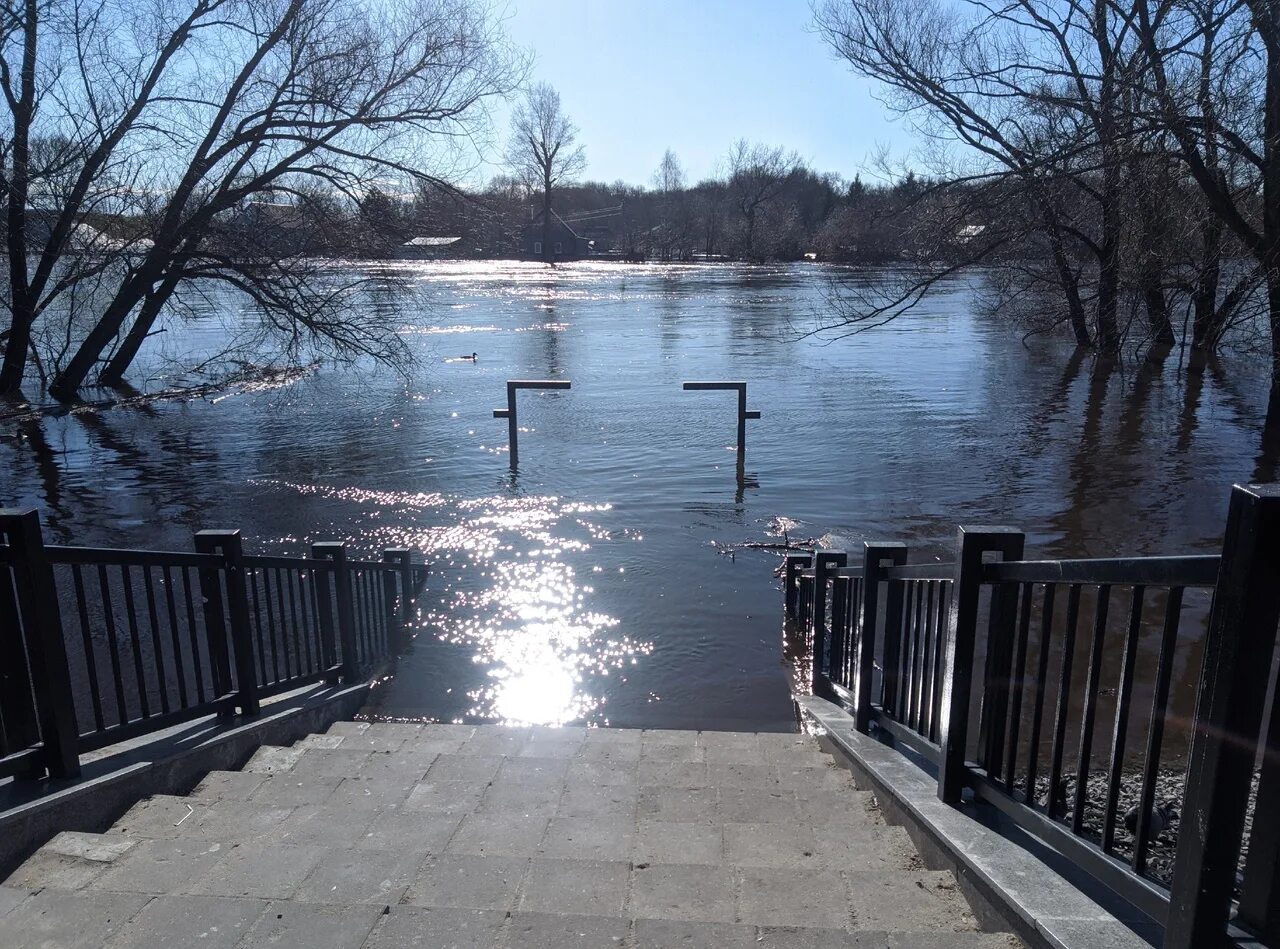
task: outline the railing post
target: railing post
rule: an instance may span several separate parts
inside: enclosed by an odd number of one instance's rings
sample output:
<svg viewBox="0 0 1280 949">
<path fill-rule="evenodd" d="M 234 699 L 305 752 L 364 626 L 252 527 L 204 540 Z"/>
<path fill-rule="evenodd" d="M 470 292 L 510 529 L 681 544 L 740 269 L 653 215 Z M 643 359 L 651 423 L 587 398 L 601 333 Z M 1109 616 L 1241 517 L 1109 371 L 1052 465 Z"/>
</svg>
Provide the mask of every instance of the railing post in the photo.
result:
<svg viewBox="0 0 1280 949">
<path fill-rule="evenodd" d="M 786 554 L 784 561 L 784 617 L 789 620 L 795 620 L 799 617 L 800 592 L 797 575 L 799 570 L 810 566 L 812 561 L 811 555 L 806 554 Z"/>
<path fill-rule="evenodd" d="M 1247 806 L 1280 617 L 1280 485 L 1237 487 L 1232 490 L 1219 573 L 1206 635 L 1171 891 L 1164 945 L 1170 949 L 1225 945 Z M 1241 905 L 1241 917 L 1274 916 L 1275 882 L 1274 872 L 1250 885 L 1247 875 Z M 1260 797 L 1253 830 L 1275 840 L 1275 812 L 1263 811 Z M 1275 850 L 1257 853 L 1257 859 L 1275 861 Z M 1250 870 L 1256 853 L 1251 844 Z"/>
<path fill-rule="evenodd" d="M 939 729 L 940 749 L 938 796 L 943 802 L 958 804 L 966 781 L 966 762 L 972 685 L 983 555 L 989 552 L 999 553 L 1005 560 L 1020 556 L 1024 539 L 1022 533 L 1012 528 L 998 527 L 989 528 L 959 527 L 957 537 L 954 583 L 943 666 L 943 684 Z"/>
<path fill-rule="evenodd" d="M 1012 583 L 1003 583 L 993 588 L 991 593 L 985 670 L 979 734 L 979 744 L 983 749 L 984 765 L 989 776 L 999 780 L 1003 771 L 1007 721 L 1012 684 L 1012 669 L 1017 620 L 1018 586 Z M 1006 545 L 1000 552 L 1004 560 L 1012 561 L 1023 560 L 1026 536 L 1019 534 L 1008 538 Z"/>
<path fill-rule="evenodd" d="M 253 640 L 250 620 L 242 541 L 239 530 L 202 530 L 194 536 L 197 552 L 215 554 L 222 557 L 224 566 L 227 612 L 226 619 L 230 635 L 229 640 L 235 668 L 235 703 L 243 717 L 256 715 L 260 712 L 259 687 L 253 659 Z M 219 598 L 217 610 L 223 612 Z M 200 581 L 204 589 L 204 576 Z"/>
<path fill-rule="evenodd" d="M 867 542 L 864 547 L 863 594 L 862 611 L 857 619 L 858 627 L 852 670 L 855 703 L 854 712 L 855 728 L 865 734 L 869 731 L 879 608 L 879 587 L 889 566 L 897 566 L 906 563 L 907 547 L 902 543 Z M 886 622 L 885 630 L 890 628 Z"/>
<path fill-rule="evenodd" d="M 828 635 L 827 622 L 827 593 L 826 586 L 828 569 L 847 565 L 847 556 L 843 551 L 824 550 L 815 552 L 814 559 L 814 574 L 811 650 L 812 678 L 812 688 L 815 694 L 820 694 L 820 681 L 823 674 L 823 656 Z"/>
<path fill-rule="evenodd" d="M 337 624 L 338 640 L 340 647 L 341 678 L 345 682 L 354 682 L 359 676 L 360 666 L 356 643 L 350 571 L 347 561 L 347 550 L 342 542 L 319 542 L 312 545 L 314 556 L 331 560 L 333 564 L 333 580 L 336 592 Z"/>
<path fill-rule="evenodd" d="M 313 580 L 315 584 L 318 625 L 322 662 L 322 667 L 326 670 L 325 681 L 332 684 L 338 682 L 341 672 L 338 655 L 338 646 L 335 632 L 336 626 L 334 614 L 332 573 L 335 571 L 331 562 L 327 568 L 313 570 Z M 313 543 L 310 552 L 312 560 L 328 560 L 325 543 Z"/>
<path fill-rule="evenodd" d="M 393 632 L 389 646 L 393 653 L 397 653 L 404 648 L 410 615 L 411 587 L 411 576 L 412 570 L 410 550 L 399 548 L 383 550 L 382 560 L 387 563 L 395 564 L 398 568 L 395 574 L 388 572 L 384 574 L 384 589 L 387 600 L 387 609 L 388 621 Z M 397 577 L 399 592 L 397 596 Z"/>
<path fill-rule="evenodd" d="M 33 509 L 0 509 L 0 529 L 10 550 L 17 613 L 21 618 L 32 682 L 29 691 L 35 695 L 35 711 L 43 747 L 43 763 L 51 777 L 63 779 L 79 777 L 80 771 L 78 751 L 79 736 L 65 643 L 52 567 L 46 557 L 38 512 Z"/>
<path fill-rule="evenodd" d="M 227 634 L 227 620 L 224 609 L 221 570 L 217 568 L 202 568 L 197 572 L 207 637 L 214 696 L 221 698 L 233 693 L 234 685 L 230 662 L 231 651 Z M 198 553 L 218 555 L 216 547 L 201 540 L 201 531 L 194 536 L 194 546 Z M 234 714 L 232 707 L 221 710 L 219 716 L 228 717 Z"/>
</svg>

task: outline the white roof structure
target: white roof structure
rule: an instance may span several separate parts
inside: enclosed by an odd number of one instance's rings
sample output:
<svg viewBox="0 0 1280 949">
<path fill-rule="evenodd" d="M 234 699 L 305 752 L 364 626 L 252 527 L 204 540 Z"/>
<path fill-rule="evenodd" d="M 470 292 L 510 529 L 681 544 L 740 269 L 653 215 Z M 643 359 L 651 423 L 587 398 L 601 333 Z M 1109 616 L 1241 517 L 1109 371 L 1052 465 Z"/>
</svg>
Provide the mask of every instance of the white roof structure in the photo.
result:
<svg viewBox="0 0 1280 949">
<path fill-rule="evenodd" d="M 461 240 L 461 237 L 416 237 L 406 242 L 403 246 L 410 247 L 442 247 L 451 245 Z"/>
</svg>

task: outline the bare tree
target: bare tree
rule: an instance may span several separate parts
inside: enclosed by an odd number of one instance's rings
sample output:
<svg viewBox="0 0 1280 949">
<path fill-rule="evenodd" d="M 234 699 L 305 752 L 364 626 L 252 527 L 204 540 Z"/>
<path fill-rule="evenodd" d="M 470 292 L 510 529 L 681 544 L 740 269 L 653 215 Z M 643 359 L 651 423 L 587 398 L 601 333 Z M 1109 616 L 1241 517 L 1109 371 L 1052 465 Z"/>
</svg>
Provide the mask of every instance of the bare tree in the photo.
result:
<svg viewBox="0 0 1280 949">
<path fill-rule="evenodd" d="M 576 143 L 578 130 L 562 109 L 559 93 L 547 83 L 536 83 L 530 87 L 512 115 L 507 157 L 512 170 L 532 192 L 542 194 L 543 256 L 549 263 L 552 259 L 550 236 L 553 187 L 571 182 L 586 168 L 585 149 Z"/>
<path fill-rule="evenodd" d="M 728 172 L 728 190 L 734 207 L 738 212 L 745 227 L 744 248 L 747 257 L 756 257 L 757 224 L 762 211 L 781 194 L 791 179 L 803 166 L 796 152 L 787 152 L 781 146 L 771 147 L 742 139 L 732 144 L 727 158 Z"/>
<path fill-rule="evenodd" d="M 447 182 L 422 168 L 420 154 L 434 154 L 453 140 L 466 140 L 483 116 L 483 100 L 507 94 L 520 77 L 522 62 L 509 54 L 488 8 L 471 0 L 392 0 L 376 5 L 347 0 L 233 0 L 235 19 L 225 10 L 220 30 L 207 41 L 186 95 L 151 112 L 143 142 L 164 153 L 146 190 L 154 204 L 146 214 L 148 246 L 132 263 L 117 292 L 49 388 L 56 397 L 68 397 L 78 390 L 120 333 L 130 327 L 105 372 L 105 383 L 120 380 L 169 298 L 185 280 L 219 281 L 248 293 L 283 332 L 305 336 L 343 356 L 396 351 L 395 341 L 354 334 L 342 311 L 342 297 L 330 285 L 296 278 L 312 269 L 294 256 L 269 250 L 259 255 L 242 244 L 231 253 L 210 240 L 228 218 L 252 201 L 290 202 L 304 194 L 309 181 L 355 201 L 378 182 L 389 180 Z"/>
<path fill-rule="evenodd" d="M 137 153 L 124 142 L 139 133 L 157 102 L 177 92 L 166 85 L 183 53 L 209 31 L 223 27 L 222 10 L 231 0 L 196 0 L 175 13 L 167 4 L 144 10 L 125 9 L 127 4 L 94 4 L 63 0 L 27 0 L 6 5 L 0 16 L 0 119 L 5 127 L 0 148 L 0 184 L 5 202 L 10 324 L 0 376 L 0 392 L 15 392 L 21 384 L 36 320 L 83 277 L 98 278 L 106 268 L 104 256 L 122 251 L 118 243 L 110 248 L 84 240 L 96 215 L 118 214 L 138 187 L 139 164 L 128 159 Z"/>
</svg>

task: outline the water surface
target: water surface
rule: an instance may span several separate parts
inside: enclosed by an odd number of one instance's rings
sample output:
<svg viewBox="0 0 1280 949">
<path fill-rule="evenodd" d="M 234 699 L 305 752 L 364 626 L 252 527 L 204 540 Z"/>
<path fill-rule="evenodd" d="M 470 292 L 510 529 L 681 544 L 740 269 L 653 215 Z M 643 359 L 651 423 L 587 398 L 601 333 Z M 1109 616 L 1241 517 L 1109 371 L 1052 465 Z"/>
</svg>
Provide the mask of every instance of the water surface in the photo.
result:
<svg viewBox="0 0 1280 949">
<path fill-rule="evenodd" d="M 1220 540 L 1229 486 L 1254 476 L 1264 380 L 1241 358 L 1187 381 L 1174 354 L 1156 372 L 1116 372 L 1076 358 L 1060 342 L 1023 342 L 1017 330 L 981 314 L 968 279 L 945 284 L 913 313 L 888 326 L 848 338 L 802 337 L 824 305 L 830 271 L 814 266 L 672 266 L 415 263 L 396 265 L 372 304 L 395 311 L 416 359 L 408 379 L 371 367 L 322 367 L 289 385 L 204 399 L 0 423 L 0 503 L 41 507 L 51 542 L 186 549 L 201 527 L 239 527 L 250 551 L 298 553 L 313 539 L 342 538 L 363 552 L 407 545 L 434 568 L 415 645 L 375 698 L 378 713 L 401 716 L 668 727 L 787 729 L 793 724 L 773 552 L 723 550 L 746 541 L 813 538 L 854 549 L 865 539 L 905 539 L 915 560 L 945 558 L 957 523 L 1011 524 L 1026 529 L 1032 556 L 1091 556 L 1214 551 Z M 521 468 L 509 471 L 505 421 L 492 418 L 510 377 L 570 379 L 571 391 L 521 394 Z M 735 470 L 733 394 L 682 392 L 691 379 L 743 379 L 762 420 L 749 423 L 744 478 Z M 233 304 L 212 302 L 193 323 L 174 326 L 149 357 L 156 374 L 160 355 L 216 345 Z M 1174 702 L 1189 697 L 1193 670 L 1181 670 Z"/>
</svg>

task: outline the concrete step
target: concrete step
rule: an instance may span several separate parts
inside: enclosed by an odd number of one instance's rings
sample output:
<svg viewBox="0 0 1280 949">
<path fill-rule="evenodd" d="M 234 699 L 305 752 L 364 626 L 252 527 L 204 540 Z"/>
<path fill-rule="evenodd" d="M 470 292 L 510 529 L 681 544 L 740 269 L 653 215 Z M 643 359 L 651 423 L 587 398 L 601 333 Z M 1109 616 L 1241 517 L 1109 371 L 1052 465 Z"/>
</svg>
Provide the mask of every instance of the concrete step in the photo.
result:
<svg viewBox="0 0 1280 949">
<path fill-rule="evenodd" d="M 262 747 L 240 772 L 211 772 L 187 797 L 155 796 L 137 804 L 105 834 L 63 834 L 48 843 L 0 887 L 0 946 L 56 945 L 65 922 L 79 920 L 94 946 L 206 944 L 245 947 L 277 943 L 386 947 L 451 943 L 482 946 L 773 946 L 1008 947 L 1008 936 L 981 933 L 950 875 L 925 870 L 904 831 L 886 825 L 875 805 L 809 736 L 742 733 L 529 728 L 346 722 L 286 747 Z M 98 918 L 105 913 L 115 921 L 109 933 Z"/>
</svg>

